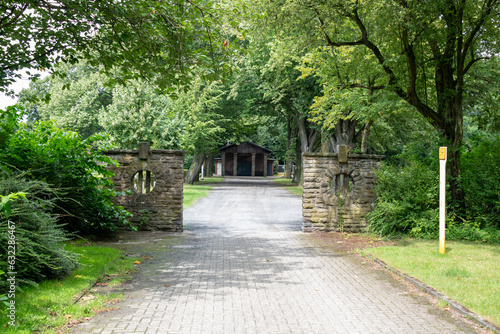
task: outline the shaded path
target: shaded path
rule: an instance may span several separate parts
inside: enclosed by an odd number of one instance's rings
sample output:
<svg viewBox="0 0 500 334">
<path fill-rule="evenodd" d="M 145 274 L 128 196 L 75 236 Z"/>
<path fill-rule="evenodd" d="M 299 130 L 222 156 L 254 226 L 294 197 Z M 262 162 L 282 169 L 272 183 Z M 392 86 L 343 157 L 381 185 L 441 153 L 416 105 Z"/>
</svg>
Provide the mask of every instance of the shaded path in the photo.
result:
<svg viewBox="0 0 500 334">
<path fill-rule="evenodd" d="M 242 178 L 227 178 L 206 197 L 184 212 L 186 230 L 182 235 L 170 236 L 160 233 L 153 233 L 140 251 L 152 254 L 154 258 L 144 266 L 135 279 L 127 285 L 129 299 L 124 301 L 118 310 L 98 315 L 89 322 L 78 326 L 75 332 L 82 333 L 330 333 L 457 333 L 463 330 L 442 312 L 411 296 L 384 271 L 370 269 L 358 260 L 344 253 L 335 253 L 314 243 L 311 237 L 301 232 L 301 199 L 278 187 L 270 179 Z"/>
</svg>

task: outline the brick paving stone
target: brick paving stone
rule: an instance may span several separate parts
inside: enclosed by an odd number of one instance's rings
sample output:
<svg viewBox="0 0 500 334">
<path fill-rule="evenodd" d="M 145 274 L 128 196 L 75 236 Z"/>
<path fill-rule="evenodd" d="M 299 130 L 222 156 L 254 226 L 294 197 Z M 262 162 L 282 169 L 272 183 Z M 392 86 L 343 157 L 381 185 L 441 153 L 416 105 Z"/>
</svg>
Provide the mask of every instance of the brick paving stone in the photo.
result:
<svg viewBox="0 0 500 334">
<path fill-rule="evenodd" d="M 185 230 L 173 246 L 168 246 L 155 253 L 154 258 L 142 265 L 141 270 L 130 283 L 125 284 L 127 298 L 119 305 L 119 309 L 97 315 L 88 322 L 80 324 L 73 329 L 73 333 L 166 333 L 170 334 L 263 333 L 440 333 L 475 333 L 473 329 L 438 310 L 423 299 L 407 293 L 404 287 L 383 270 L 374 270 L 351 255 L 323 248 L 301 233 L 301 199 L 282 188 L 275 186 L 270 178 L 226 178 L 224 182 L 215 186 L 207 198 L 202 199 L 184 212 Z"/>
</svg>

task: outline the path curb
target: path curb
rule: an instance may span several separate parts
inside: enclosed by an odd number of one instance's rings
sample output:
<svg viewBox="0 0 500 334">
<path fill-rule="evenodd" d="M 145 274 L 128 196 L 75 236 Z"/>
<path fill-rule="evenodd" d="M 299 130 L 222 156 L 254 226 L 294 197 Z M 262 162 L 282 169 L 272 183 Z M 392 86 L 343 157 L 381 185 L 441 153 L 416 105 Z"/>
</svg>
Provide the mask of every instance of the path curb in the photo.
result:
<svg viewBox="0 0 500 334">
<path fill-rule="evenodd" d="M 500 334 L 500 327 L 493 324 L 473 312 L 457 302 L 441 293 L 423 282 L 415 278 L 405 274 L 388 265 L 381 260 L 369 254 L 363 253 L 361 254 L 371 259 L 382 266 L 386 269 L 392 272 L 401 277 L 408 282 L 423 291 L 430 294 L 436 298 L 447 302 L 450 307 L 467 317 L 473 320 L 483 327 L 488 329 L 492 331 L 493 333 Z"/>
</svg>

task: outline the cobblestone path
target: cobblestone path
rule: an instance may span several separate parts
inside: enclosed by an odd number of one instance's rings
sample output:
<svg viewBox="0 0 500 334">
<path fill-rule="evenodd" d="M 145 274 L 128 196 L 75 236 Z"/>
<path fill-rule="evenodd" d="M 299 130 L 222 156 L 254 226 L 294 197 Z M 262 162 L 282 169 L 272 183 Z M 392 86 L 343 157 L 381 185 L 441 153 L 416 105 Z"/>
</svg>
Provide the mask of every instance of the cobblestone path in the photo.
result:
<svg viewBox="0 0 500 334">
<path fill-rule="evenodd" d="M 149 251 L 153 259 L 149 260 L 131 282 L 125 285 L 127 299 L 120 303 L 118 310 L 98 314 L 91 321 L 76 326 L 74 333 L 202 333 L 404 333 L 448 333 L 473 332 L 470 328 L 447 317 L 445 313 L 430 305 L 423 299 L 412 296 L 383 270 L 374 270 L 371 264 L 346 253 L 336 253 L 315 243 L 310 236 L 301 232 L 301 199 L 282 188 L 275 186 L 270 178 L 227 178 L 224 182 L 214 187 L 209 196 L 184 212 L 185 232 L 174 236 L 157 233 L 148 241 Z"/>
</svg>

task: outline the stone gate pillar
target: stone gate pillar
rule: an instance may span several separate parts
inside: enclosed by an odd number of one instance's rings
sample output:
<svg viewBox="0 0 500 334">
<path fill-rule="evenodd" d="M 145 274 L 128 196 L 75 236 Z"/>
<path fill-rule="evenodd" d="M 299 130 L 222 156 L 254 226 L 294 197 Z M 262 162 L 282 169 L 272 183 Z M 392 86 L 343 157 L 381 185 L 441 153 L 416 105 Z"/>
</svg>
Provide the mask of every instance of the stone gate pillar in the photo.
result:
<svg viewBox="0 0 500 334">
<path fill-rule="evenodd" d="M 120 192 L 128 191 L 129 194 L 113 198 L 114 204 L 122 206 L 134 216 L 129 220 L 141 230 L 161 230 L 173 232 L 182 232 L 183 228 L 183 179 L 184 151 L 163 150 L 149 149 L 149 143 L 140 145 L 140 150 L 114 150 L 102 151 L 105 155 L 117 161 L 118 167 L 108 164 L 107 168 L 115 173 L 113 180 L 115 189 Z"/>
<path fill-rule="evenodd" d="M 373 189 L 376 182 L 376 177 L 374 171 L 379 165 L 384 156 L 376 155 L 348 154 L 347 162 L 339 162 L 339 154 L 303 153 L 304 174 L 303 193 L 303 232 L 310 232 L 315 230 L 328 231 L 335 231 L 358 232 L 367 227 L 366 214 L 371 211 L 375 196 Z M 342 153 L 341 161 L 345 161 L 345 157 Z"/>
</svg>

